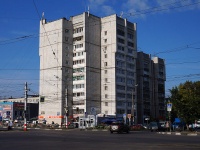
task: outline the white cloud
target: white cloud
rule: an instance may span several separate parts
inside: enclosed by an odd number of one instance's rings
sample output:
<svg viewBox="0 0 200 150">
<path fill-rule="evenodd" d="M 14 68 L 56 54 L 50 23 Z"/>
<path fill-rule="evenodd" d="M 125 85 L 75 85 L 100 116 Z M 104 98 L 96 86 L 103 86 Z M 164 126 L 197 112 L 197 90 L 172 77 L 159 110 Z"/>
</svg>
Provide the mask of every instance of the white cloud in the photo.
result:
<svg viewBox="0 0 200 150">
<path fill-rule="evenodd" d="M 92 4 L 98 5 L 102 5 L 106 0 L 89 0 L 89 3 Z"/>
<path fill-rule="evenodd" d="M 112 6 L 107 5 L 104 3 L 108 3 L 111 5 L 113 3 L 109 3 L 111 1 L 105 0 L 89 0 L 88 2 L 89 8 L 90 6 L 90 11 L 93 12 L 103 15 L 110 15 L 115 13 L 115 11 Z"/>
<path fill-rule="evenodd" d="M 102 7 L 102 11 L 106 14 L 104 15 L 108 15 L 115 14 L 115 11 L 112 7 L 104 5 Z"/>
<path fill-rule="evenodd" d="M 200 7 L 200 2 L 197 0 L 181 0 L 183 1 L 175 0 L 167 0 L 169 1 L 163 0 L 150 0 L 152 1 L 146 0 L 127 0 L 126 2 L 122 4 L 123 8 L 126 12 L 124 11 L 124 14 L 129 15 L 131 14 L 132 15 L 140 16 L 141 18 L 141 15 L 156 13 L 164 13 L 174 11 L 183 11 L 195 9 L 199 9 Z"/>
<path fill-rule="evenodd" d="M 143 10 L 149 8 L 148 1 L 149 0 L 142 0 L 144 1 L 138 0 L 128 0 L 127 2 L 122 5 L 128 8 L 133 10 L 134 8 L 135 11 L 139 10 Z"/>
</svg>

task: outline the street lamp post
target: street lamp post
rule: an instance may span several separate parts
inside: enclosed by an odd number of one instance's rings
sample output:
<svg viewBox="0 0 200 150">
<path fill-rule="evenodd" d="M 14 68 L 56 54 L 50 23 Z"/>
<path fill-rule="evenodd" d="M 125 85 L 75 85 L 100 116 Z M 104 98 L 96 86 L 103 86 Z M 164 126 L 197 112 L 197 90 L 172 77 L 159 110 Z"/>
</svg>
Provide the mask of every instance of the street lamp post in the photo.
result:
<svg viewBox="0 0 200 150">
<path fill-rule="evenodd" d="M 133 92 L 134 90 L 132 88 L 132 102 L 131 115 L 132 119 L 131 124 L 132 125 L 134 121 L 134 99 Z"/>
</svg>

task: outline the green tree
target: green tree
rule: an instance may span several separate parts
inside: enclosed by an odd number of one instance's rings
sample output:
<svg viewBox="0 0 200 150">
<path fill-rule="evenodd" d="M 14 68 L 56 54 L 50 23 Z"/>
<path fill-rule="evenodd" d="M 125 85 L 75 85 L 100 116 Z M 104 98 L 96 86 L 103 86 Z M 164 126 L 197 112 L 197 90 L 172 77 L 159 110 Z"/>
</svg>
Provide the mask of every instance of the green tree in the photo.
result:
<svg viewBox="0 0 200 150">
<path fill-rule="evenodd" d="M 181 84 L 177 87 L 173 87 L 173 88 L 169 90 L 171 94 L 171 95 L 169 98 L 173 105 L 172 110 L 172 120 L 176 117 L 178 117 L 184 119 L 185 122 L 189 123 L 193 123 L 196 119 L 200 119 L 200 81 L 193 82 L 191 81 L 186 81 L 185 83 Z"/>
</svg>

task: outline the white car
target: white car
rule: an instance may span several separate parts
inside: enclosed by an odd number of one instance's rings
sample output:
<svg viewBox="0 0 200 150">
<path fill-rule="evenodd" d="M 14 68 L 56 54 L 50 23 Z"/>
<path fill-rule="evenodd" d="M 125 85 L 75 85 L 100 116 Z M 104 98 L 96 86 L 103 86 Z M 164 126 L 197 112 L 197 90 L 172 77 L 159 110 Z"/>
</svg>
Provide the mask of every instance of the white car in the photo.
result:
<svg viewBox="0 0 200 150">
<path fill-rule="evenodd" d="M 196 128 L 200 129 L 200 123 L 196 123 L 196 125 L 195 124 L 195 123 L 192 124 L 191 125 L 190 123 L 189 128 L 195 128 L 195 125 L 196 127 Z"/>
</svg>

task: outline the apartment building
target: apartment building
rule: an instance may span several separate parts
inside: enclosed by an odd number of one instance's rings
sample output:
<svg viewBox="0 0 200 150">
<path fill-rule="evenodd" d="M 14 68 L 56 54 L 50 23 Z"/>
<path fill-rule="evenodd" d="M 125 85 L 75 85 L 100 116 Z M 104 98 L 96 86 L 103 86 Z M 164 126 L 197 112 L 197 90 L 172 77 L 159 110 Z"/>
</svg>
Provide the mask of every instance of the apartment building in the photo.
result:
<svg viewBox="0 0 200 150">
<path fill-rule="evenodd" d="M 101 36 L 100 27 L 101 25 L 100 18 L 84 12 L 83 14 L 71 17 L 70 20 L 64 18 L 50 22 L 48 22 L 43 18 L 40 23 L 40 46 L 39 50 L 40 60 L 40 94 L 39 119 L 45 119 L 49 124 L 53 121 L 60 124 L 65 123 L 68 119 L 93 113 L 100 113 L 100 74 L 101 70 L 100 65 Z"/>
<path fill-rule="evenodd" d="M 136 24 L 130 22 L 126 19 L 121 18 L 115 15 L 111 15 L 101 19 L 101 78 L 101 113 L 108 115 L 116 115 L 121 117 L 125 114 L 131 114 L 131 111 L 133 111 L 132 106 L 133 96 L 136 102 L 136 94 L 135 90 L 136 80 L 136 69 L 137 47 L 137 39 Z M 135 112 L 136 115 L 136 109 Z"/>
<path fill-rule="evenodd" d="M 164 119 L 165 113 L 165 82 L 166 78 L 165 67 L 165 62 L 163 59 L 156 57 L 150 57 L 152 56 L 143 52 L 138 52 L 137 55 L 137 82 L 138 86 L 137 91 L 137 96 L 138 102 L 137 100 L 138 119 L 138 123 L 147 123 L 148 119 Z"/>
<path fill-rule="evenodd" d="M 101 59 L 100 61 L 101 55 L 101 20 L 100 18 L 88 13 L 83 13 L 83 14 L 69 18 L 73 25 L 73 105 L 73 116 L 74 118 L 85 115 L 95 115 L 100 113 L 101 90 L 100 86 L 101 78 Z"/>
<path fill-rule="evenodd" d="M 39 110 L 39 118 L 47 120 L 48 123 L 51 123 L 53 121 L 60 124 L 64 122 L 64 117 L 67 112 L 67 107 L 72 108 L 72 96 L 73 92 L 71 87 L 73 86 L 72 81 L 72 75 L 73 45 L 72 36 L 73 38 L 73 30 L 72 23 L 68 20 L 64 18 L 50 22 L 48 22 L 43 18 L 40 22 L 40 41 L 39 45 L 40 67 L 40 72 L 39 93 L 40 97 Z M 72 114 L 72 110 L 70 110 L 69 113 Z"/>
<path fill-rule="evenodd" d="M 48 23 L 44 17 L 40 23 L 40 96 L 39 115 L 40 119 L 45 119 L 50 123 L 53 121 L 60 124 L 65 122 L 69 119 L 71 119 L 92 114 L 94 115 L 98 114 L 122 117 L 132 117 L 136 123 L 144 123 L 146 118 L 158 118 L 164 116 L 164 90 L 166 77 L 165 70 L 165 63 L 163 59 L 157 57 L 151 58 L 151 56 L 142 52 L 137 52 L 137 27 L 136 23 L 132 23 L 125 19 L 121 18 L 116 15 L 112 15 L 101 18 L 85 12 L 77 16 L 73 16 L 68 20 L 65 18 L 49 22 Z"/>
<path fill-rule="evenodd" d="M 154 57 L 152 58 L 153 64 L 153 70 L 154 80 L 153 90 L 154 88 L 153 97 L 153 101 L 154 105 L 152 105 L 152 109 L 155 111 L 152 111 L 152 116 L 154 116 L 154 117 L 162 120 L 165 119 L 165 114 L 166 110 L 165 103 L 165 85 L 166 77 L 165 60 L 163 59 L 158 57 Z"/>
</svg>

